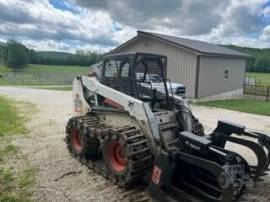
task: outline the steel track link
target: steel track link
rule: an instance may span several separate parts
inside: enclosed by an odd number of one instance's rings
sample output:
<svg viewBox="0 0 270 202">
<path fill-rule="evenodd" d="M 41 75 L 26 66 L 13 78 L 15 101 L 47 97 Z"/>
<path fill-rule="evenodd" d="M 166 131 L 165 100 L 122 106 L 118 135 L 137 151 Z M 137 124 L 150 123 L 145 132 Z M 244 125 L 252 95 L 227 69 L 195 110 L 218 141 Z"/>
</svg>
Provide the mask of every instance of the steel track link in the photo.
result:
<svg viewBox="0 0 270 202">
<path fill-rule="evenodd" d="M 125 182 L 120 179 L 109 170 L 102 159 L 92 161 L 87 159 L 83 156 L 74 154 L 71 149 L 71 145 L 67 142 L 68 149 L 72 156 L 76 158 L 81 164 L 86 166 L 97 174 L 101 175 L 112 183 L 121 187 L 128 188 L 124 190 L 123 194 L 131 192 L 133 193 L 132 197 L 132 201 L 137 202 L 146 202 L 151 200 L 145 190 L 146 186 L 138 191 L 138 188 L 132 187 L 132 183 L 142 176 L 147 174 L 151 172 L 152 164 L 152 157 L 150 153 L 150 149 L 147 143 L 147 141 L 144 135 L 134 127 L 128 126 L 118 127 L 114 127 L 108 126 L 99 122 L 99 118 L 94 115 L 85 115 L 87 116 L 76 117 L 70 119 L 67 125 L 66 132 L 68 136 L 69 131 L 72 126 L 76 126 L 81 131 L 83 135 L 88 135 L 92 138 L 99 140 L 101 144 L 109 138 L 112 138 L 117 135 L 121 134 L 126 142 L 129 146 L 129 150 L 128 154 L 129 158 L 133 160 L 130 168 L 132 171 L 130 172 L 131 174 Z"/>
</svg>

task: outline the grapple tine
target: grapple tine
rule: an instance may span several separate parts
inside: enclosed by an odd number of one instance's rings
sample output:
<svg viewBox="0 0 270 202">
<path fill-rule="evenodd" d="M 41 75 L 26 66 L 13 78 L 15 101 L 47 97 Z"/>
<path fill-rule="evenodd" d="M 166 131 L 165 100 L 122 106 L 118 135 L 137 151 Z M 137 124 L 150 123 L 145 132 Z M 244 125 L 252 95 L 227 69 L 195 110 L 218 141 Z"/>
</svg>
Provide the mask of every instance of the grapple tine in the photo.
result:
<svg viewBox="0 0 270 202">
<path fill-rule="evenodd" d="M 267 135 L 262 133 L 250 131 L 244 131 L 242 135 L 245 136 L 251 137 L 252 138 L 256 140 L 256 141 L 261 147 L 262 148 L 266 150 L 267 150 L 265 163 L 264 164 L 264 170 L 267 170 L 268 166 L 269 168 L 270 160 L 270 137 Z"/>
<path fill-rule="evenodd" d="M 268 143 L 270 143 L 268 140 L 269 137 L 263 134 L 246 131 L 244 126 L 224 121 L 219 121 L 217 127 L 213 133 L 211 134 L 211 138 L 209 138 L 213 141 L 213 145 L 218 146 L 216 147 L 224 148 L 227 141 L 228 141 L 242 145 L 252 150 L 256 156 L 258 163 L 256 167 L 254 178 L 255 181 L 256 179 L 261 172 L 265 171 L 269 164 L 269 158 L 270 152 L 269 154 L 270 149 Z M 241 136 L 246 136 L 257 139 L 256 140 L 256 142 L 249 140 L 241 138 L 240 137 Z M 239 137 L 235 137 L 230 135 L 235 134 L 239 136 Z M 267 155 L 264 149 L 265 148 L 267 148 L 268 151 Z M 256 143 L 260 141 L 263 145 L 263 147 L 260 143 Z"/>
<path fill-rule="evenodd" d="M 256 156 L 258 163 L 256 167 L 254 179 L 255 180 L 258 178 L 259 174 L 265 170 L 265 165 L 267 161 L 267 157 L 264 150 L 259 144 L 249 140 L 247 140 L 240 138 L 236 137 L 228 136 L 221 134 L 219 135 L 228 140 L 226 141 L 228 141 L 242 145 L 247 147 L 253 151 Z"/>
<path fill-rule="evenodd" d="M 227 150 L 223 148 L 212 146 L 212 147 L 217 149 L 225 153 L 230 154 L 231 154 L 237 158 L 240 158 L 241 159 L 241 163 L 244 167 L 245 173 L 249 175 L 251 174 L 251 168 L 248 163 L 246 159 L 244 158 L 239 154 L 235 152 Z"/>
<path fill-rule="evenodd" d="M 270 163 L 270 136 L 262 133 L 256 132 L 245 132 L 248 134 L 254 134 L 258 135 L 258 143 L 267 150 L 267 161 L 265 165 L 265 169 L 267 169 L 269 167 Z"/>
<path fill-rule="evenodd" d="M 270 147 L 269 147 L 260 140 L 258 142 L 259 145 L 267 150 L 267 160 L 265 164 L 265 168 L 266 170 L 269 166 L 270 160 Z"/>
</svg>

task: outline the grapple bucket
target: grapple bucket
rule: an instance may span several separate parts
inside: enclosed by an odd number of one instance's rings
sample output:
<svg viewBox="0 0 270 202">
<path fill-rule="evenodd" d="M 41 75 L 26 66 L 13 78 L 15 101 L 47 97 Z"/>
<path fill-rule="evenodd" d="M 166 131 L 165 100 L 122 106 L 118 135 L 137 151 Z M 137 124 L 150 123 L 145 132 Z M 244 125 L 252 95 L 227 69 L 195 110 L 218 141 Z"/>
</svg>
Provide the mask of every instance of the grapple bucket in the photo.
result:
<svg viewBox="0 0 270 202">
<path fill-rule="evenodd" d="M 192 201 L 200 200 L 205 201 L 219 202 L 224 201 L 234 201 L 239 197 L 245 186 L 246 182 L 249 178 L 250 174 L 248 165 L 246 161 L 238 155 L 225 149 L 215 148 L 211 146 L 212 142 L 204 137 L 199 137 L 191 133 L 185 132 L 181 132 L 179 140 L 179 145 L 175 145 L 168 153 L 161 154 L 156 160 L 152 175 L 152 179 L 149 186 L 149 191 L 152 196 L 158 200 L 163 201 L 180 201 L 193 199 Z"/>
<path fill-rule="evenodd" d="M 248 148 L 253 151 L 257 159 L 257 165 L 249 165 L 251 170 L 251 175 L 254 181 L 255 181 L 261 176 L 265 175 L 264 171 L 267 171 L 270 163 L 270 136 L 262 133 L 254 132 L 246 130 L 244 126 L 229 122 L 219 121 L 217 127 L 211 135 L 212 146 L 219 148 L 225 148 L 226 142 L 230 142 L 238 144 Z M 245 158 L 245 154 L 242 154 L 240 150 L 236 152 Z"/>
</svg>

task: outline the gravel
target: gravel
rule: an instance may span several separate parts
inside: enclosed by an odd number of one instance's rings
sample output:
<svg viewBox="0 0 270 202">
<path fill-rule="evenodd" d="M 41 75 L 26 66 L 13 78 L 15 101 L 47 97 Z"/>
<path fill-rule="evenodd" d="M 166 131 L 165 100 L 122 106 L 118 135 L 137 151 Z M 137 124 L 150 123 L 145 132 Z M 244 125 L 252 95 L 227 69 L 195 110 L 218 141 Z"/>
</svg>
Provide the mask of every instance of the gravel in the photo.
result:
<svg viewBox="0 0 270 202">
<path fill-rule="evenodd" d="M 23 153 L 31 160 L 32 164 L 39 168 L 36 187 L 34 195 L 35 201 L 45 202 L 50 201 L 109 201 L 135 201 L 135 199 L 145 197 L 146 193 L 138 189 L 126 191 L 113 185 L 102 177 L 94 173 L 83 166 L 70 156 L 66 148 L 64 140 L 65 132 L 65 123 L 71 115 L 71 92 L 44 90 L 19 87 L 0 87 L 0 94 L 17 101 L 23 101 L 32 103 L 37 106 L 38 111 L 25 126 L 32 132 L 30 138 L 21 138 L 17 140 L 17 143 Z M 192 106 L 194 113 L 201 121 L 204 125 L 208 133 L 216 127 L 217 120 L 224 119 L 243 124 L 254 129 L 270 132 L 270 117 L 254 115 L 221 109 L 197 106 Z M 270 197 L 268 193 L 270 190 L 270 179 L 267 175 L 264 182 L 252 188 L 244 197 L 250 201 L 270 201 Z M 254 161 L 254 157 L 247 151 L 235 145 L 232 144 L 227 147 L 246 154 L 249 161 Z"/>
</svg>

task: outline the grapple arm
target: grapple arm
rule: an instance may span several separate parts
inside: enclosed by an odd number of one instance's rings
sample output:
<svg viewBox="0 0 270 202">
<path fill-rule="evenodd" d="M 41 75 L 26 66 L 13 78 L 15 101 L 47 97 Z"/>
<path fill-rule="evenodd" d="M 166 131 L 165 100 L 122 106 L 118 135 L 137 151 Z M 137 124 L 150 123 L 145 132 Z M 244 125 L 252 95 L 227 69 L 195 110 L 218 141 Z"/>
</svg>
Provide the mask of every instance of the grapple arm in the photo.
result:
<svg viewBox="0 0 270 202">
<path fill-rule="evenodd" d="M 249 176 L 249 171 L 247 163 L 237 154 L 212 146 L 212 140 L 205 137 L 199 137 L 189 132 L 185 131 L 179 134 L 179 142 L 167 152 L 162 154 L 156 159 L 151 182 L 149 187 L 149 191 L 153 196 L 157 196 L 162 201 L 171 201 L 170 196 L 179 199 L 177 200 L 193 197 L 198 198 L 204 201 L 211 201 L 215 202 L 228 201 L 233 201 L 239 197 L 244 185 L 243 179 L 244 175 Z M 230 166 L 239 166 L 241 172 L 233 173 L 230 172 Z M 170 193 L 164 195 L 164 198 L 162 193 Z M 239 184 L 241 185 L 239 187 L 235 186 Z"/>
<path fill-rule="evenodd" d="M 225 148 L 226 143 L 229 142 L 235 143 L 246 147 L 253 151 L 256 156 L 257 160 L 257 166 L 250 165 L 253 179 L 256 180 L 259 176 L 264 175 L 264 171 L 267 171 L 270 163 L 270 138 L 268 135 L 261 133 L 249 131 L 243 126 L 241 125 L 226 121 L 219 121 L 217 127 L 214 131 L 210 136 L 214 146 L 221 148 Z"/>
</svg>

